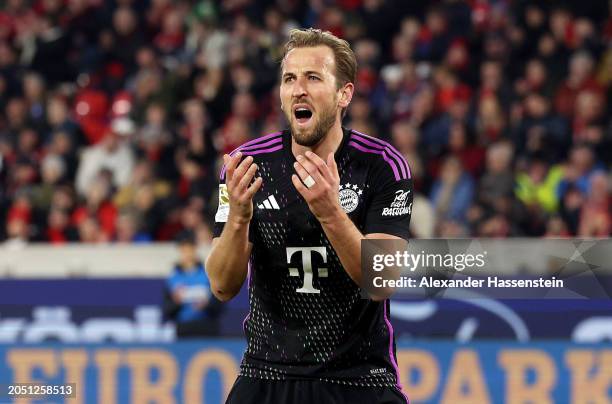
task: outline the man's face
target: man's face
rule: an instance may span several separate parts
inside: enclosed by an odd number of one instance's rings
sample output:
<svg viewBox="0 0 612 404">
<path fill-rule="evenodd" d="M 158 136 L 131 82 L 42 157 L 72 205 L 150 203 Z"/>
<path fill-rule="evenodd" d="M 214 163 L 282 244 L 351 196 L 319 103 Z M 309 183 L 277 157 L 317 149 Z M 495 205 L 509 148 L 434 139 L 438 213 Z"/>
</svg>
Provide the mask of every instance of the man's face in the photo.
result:
<svg viewBox="0 0 612 404">
<path fill-rule="evenodd" d="M 293 137 L 299 145 L 310 147 L 319 143 L 334 124 L 339 115 L 338 90 L 335 75 L 335 62 L 332 50 L 324 45 L 319 47 L 298 48 L 291 50 L 285 57 L 281 79 L 280 96 L 282 109 L 290 125 Z"/>
</svg>

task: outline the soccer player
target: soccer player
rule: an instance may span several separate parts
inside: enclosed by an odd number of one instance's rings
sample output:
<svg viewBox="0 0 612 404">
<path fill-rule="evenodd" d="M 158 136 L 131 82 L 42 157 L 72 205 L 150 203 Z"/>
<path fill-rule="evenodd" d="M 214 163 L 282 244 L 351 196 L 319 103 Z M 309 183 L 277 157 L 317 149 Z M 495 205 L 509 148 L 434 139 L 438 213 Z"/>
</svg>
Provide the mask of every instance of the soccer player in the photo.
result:
<svg viewBox="0 0 612 404">
<path fill-rule="evenodd" d="M 400 389 L 393 332 L 389 319 L 389 302 L 360 298 L 360 254 L 362 238 L 407 238 L 412 200 L 412 183 L 407 163 L 395 149 L 385 142 L 342 127 L 341 121 L 353 95 L 356 70 L 355 56 L 347 42 L 319 29 L 292 30 L 281 64 L 280 102 L 291 129 L 267 135 L 246 143 L 225 157 L 219 185 L 219 205 L 215 220 L 215 237 L 206 267 L 214 295 L 225 302 L 235 296 L 248 277 L 250 311 L 243 325 L 248 345 L 241 364 L 240 374 L 226 401 L 232 404 L 406 403 L 407 399 Z"/>
</svg>

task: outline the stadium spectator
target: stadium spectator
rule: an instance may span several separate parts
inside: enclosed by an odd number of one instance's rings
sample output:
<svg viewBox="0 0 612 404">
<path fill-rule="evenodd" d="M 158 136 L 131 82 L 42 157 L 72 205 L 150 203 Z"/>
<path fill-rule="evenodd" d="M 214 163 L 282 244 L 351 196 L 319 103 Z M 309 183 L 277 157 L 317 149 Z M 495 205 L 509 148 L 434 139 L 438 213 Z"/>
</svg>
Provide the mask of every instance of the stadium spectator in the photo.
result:
<svg viewBox="0 0 612 404">
<path fill-rule="evenodd" d="M 532 209 L 534 215 L 539 215 L 544 212 L 551 213 L 555 213 L 558 209 L 558 194 L 557 190 L 563 177 L 563 171 L 561 167 L 557 166 L 550 166 L 545 160 L 538 156 L 533 156 L 527 164 L 527 169 L 523 172 L 519 172 L 516 179 L 516 188 L 515 192 L 518 199 L 524 203 L 528 208 Z"/>
<path fill-rule="evenodd" d="M 134 163 L 134 159 L 132 151 L 118 132 L 118 128 L 114 127 L 107 130 L 100 144 L 90 146 L 84 150 L 81 156 L 76 178 L 76 188 L 80 195 L 85 195 L 101 170 L 107 169 L 110 173 L 112 178 L 112 185 L 118 187 L 125 185 L 129 180 Z"/>
<path fill-rule="evenodd" d="M 177 337 L 182 338 L 217 335 L 218 331 L 217 318 L 221 308 L 221 304 L 212 294 L 210 290 L 210 284 L 202 263 L 198 257 L 194 232 L 181 232 L 177 237 L 177 241 L 179 252 L 179 260 L 167 281 L 164 308 L 165 315 L 175 321 Z"/>
<path fill-rule="evenodd" d="M 465 223 L 467 211 L 472 202 L 474 191 L 474 182 L 470 174 L 463 169 L 461 161 L 457 157 L 449 156 L 443 162 L 438 180 L 432 185 L 431 198 L 439 221 L 451 220 L 461 223 Z"/>
<path fill-rule="evenodd" d="M 433 186 L 441 182 L 442 162 L 452 155 L 459 159 L 474 182 L 475 200 L 457 223 L 443 227 L 446 233 L 476 235 L 484 223 L 501 214 L 486 228 L 488 233 L 516 235 L 579 234 L 580 223 L 594 223 L 581 208 L 592 199 L 593 174 L 609 174 L 612 163 L 612 65 L 610 5 L 607 0 L 562 3 L 444 0 L 428 3 L 393 0 L 322 2 L 268 0 L 231 2 L 118 2 L 54 1 L 10 0 L 0 12 L 0 239 L 6 239 L 8 229 L 21 240 L 47 240 L 83 202 L 71 196 L 72 206 L 65 208 L 44 202 L 50 195 L 77 195 L 85 200 L 92 181 L 104 167 L 113 173 L 107 200 L 112 201 L 128 186 L 131 202 L 122 202 L 116 214 L 134 216 L 124 221 L 128 230 L 132 224 L 153 240 L 170 240 L 189 223 L 196 223 L 205 239 L 215 208 L 215 195 L 208 185 L 217 177 L 221 156 L 258 133 L 272 133 L 287 126 L 278 104 L 278 59 L 289 28 L 310 25 L 328 28 L 351 42 L 359 61 L 357 77 L 358 89 L 344 124 L 393 142 L 412 165 L 416 189 L 424 195 L 433 196 Z M 492 208 L 488 199 L 508 189 L 507 179 L 529 174 L 522 163 L 536 154 L 548 165 L 564 167 L 555 209 L 534 211 L 512 194 Z M 8 212 L 17 200 L 26 198 L 34 211 L 30 223 L 8 222 Z M 151 172 L 146 182 L 130 184 L 132 170 L 138 160 L 148 160 Z M 513 146 L 503 152 L 504 169 L 492 168 L 484 156 L 501 144 Z M 106 136 L 117 122 L 123 122 L 125 136 Z M 49 171 L 62 165 L 61 179 L 49 182 Z M 606 230 L 584 224 L 585 232 L 600 234 Z M 194 177 L 185 156 L 200 165 Z M 106 234 L 102 240 L 117 240 L 119 234 Z M 190 201 L 200 191 L 203 201 Z M 436 223 L 448 221 L 437 212 Z M 68 228 L 80 228 L 71 218 Z M 75 229 L 67 239 L 79 238 Z"/>
</svg>

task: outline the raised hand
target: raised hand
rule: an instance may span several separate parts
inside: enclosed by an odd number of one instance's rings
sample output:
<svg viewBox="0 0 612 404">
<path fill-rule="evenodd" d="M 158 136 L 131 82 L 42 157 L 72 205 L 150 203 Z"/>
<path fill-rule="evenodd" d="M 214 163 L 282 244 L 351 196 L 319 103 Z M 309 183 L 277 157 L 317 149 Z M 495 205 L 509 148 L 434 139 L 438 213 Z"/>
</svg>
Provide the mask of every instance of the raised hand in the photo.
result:
<svg viewBox="0 0 612 404">
<path fill-rule="evenodd" d="M 326 162 L 313 152 L 308 151 L 303 155 L 299 155 L 296 157 L 298 161 L 293 165 L 298 175 L 292 175 L 292 181 L 296 189 L 306 201 L 311 211 L 322 224 L 338 215 L 344 213 L 340 205 L 338 196 L 340 179 L 333 152 L 329 154 Z"/>
<path fill-rule="evenodd" d="M 230 208 L 228 220 L 238 223 L 243 224 L 250 222 L 253 214 L 253 204 L 252 199 L 261 186 L 263 178 L 259 177 L 252 181 L 258 168 L 253 162 L 253 156 L 248 156 L 241 162 L 242 153 L 238 152 L 234 156 L 224 155 L 223 158 L 227 169 L 226 174 L 226 182 L 229 198 L 229 204 Z"/>
</svg>

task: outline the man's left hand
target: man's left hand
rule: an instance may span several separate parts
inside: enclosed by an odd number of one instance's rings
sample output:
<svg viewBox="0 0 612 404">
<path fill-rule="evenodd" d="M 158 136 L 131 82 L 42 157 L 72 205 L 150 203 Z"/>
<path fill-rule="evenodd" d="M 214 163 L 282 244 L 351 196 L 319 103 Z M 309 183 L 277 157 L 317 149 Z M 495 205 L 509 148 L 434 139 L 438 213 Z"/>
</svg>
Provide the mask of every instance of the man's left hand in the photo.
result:
<svg viewBox="0 0 612 404">
<path fill-rule="evenodd" d="M 340 179 L 336 162 L 335 162 L 333 153 L 329 154 L 326 162 L 313 152 L 308 151 L 303 155 L 297 155 L 297 162 L 293 164 L 297 174 L 292 175 L 292 181 L 296 189 L 306 201 L 311 211 L 315 216 L 319 222 L 323 224 L 344 213 L 339 203 L 339 187 Z"/>
</svg>

